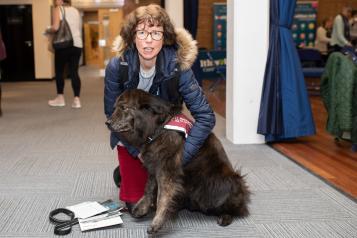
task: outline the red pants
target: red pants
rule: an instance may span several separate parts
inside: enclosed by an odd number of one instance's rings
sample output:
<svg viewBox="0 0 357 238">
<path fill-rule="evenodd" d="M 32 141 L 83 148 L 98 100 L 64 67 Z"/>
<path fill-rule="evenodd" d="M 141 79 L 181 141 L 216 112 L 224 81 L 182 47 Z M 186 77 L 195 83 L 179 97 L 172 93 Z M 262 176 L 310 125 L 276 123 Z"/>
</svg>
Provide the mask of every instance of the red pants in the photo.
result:
<svg viewBox="0 0 357 238">
<path fill-rule="evenodd" d="M 147 180 L 148 175 L 146 170 L 143 166 L 140 160 L 131 156 L 128 152 L 126 148 L 122 146 L 117 146 L 118 153 L 118 157 L 120 168 L 121 180 L 119 196 L 120 200 L 127 202 L 134 203 L 138 201 L 144 194 L 145 187 Z"/>
</svg>

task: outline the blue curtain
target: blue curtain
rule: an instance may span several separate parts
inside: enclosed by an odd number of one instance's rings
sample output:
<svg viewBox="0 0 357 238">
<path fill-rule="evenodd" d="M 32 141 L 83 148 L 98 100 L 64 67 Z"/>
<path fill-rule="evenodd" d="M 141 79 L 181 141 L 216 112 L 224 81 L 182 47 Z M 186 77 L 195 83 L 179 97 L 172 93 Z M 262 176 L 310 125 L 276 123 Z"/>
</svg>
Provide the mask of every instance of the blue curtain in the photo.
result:
<svg viewBox="0 0 357 238">
<path fill-rule="evenodd" d="M 190 32 L 194 39 L 196 39 L 197 32 L 197 28 L 199 9 L 199 0 L 184 0 L 184 28 L 188 30 Z M 197 80 L 200 86 L 201 85 L 202 87 L 202 80 L 200 76 L 200 67 L 198 58 L 197 58 L 192 66 L 192 69 Z"/>
<path fill-rule="evenodd" d="M 269 50 L 263 87 L 258 126 L 258 133 L 265 135 L 266 142 L 285 140 L 303 136 L 307 136 L 315 134 L 315 127 L 312 116 L 310 104 L 302 71 L 295 44 L 290 30 L 292 23 L 296 4 L 296 0 L 270 0 L 270 37 Z"/>
<path fill-rule="evenodd" d="M 265 72 L 259 117 L 258 128 L 258 133 L 265 135 L 271 134 L 272 135 L 278 135 L 282 133 L 283 124 L 282 117 L 282 106 L 280 90 L 280 54 L 279 21 L 279 7 L 278 0 L 270 0 L 270 22 L 269 45 L 268 55 Z"/>
</svg>

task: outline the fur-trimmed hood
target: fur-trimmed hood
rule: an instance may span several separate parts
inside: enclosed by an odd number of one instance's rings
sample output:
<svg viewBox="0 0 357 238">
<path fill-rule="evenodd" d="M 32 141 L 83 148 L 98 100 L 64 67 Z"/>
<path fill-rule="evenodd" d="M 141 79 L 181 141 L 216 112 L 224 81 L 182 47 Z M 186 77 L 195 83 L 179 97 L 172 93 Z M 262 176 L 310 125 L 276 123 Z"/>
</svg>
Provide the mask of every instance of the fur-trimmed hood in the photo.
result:
<svg viewBox="0 0 357 238">
<path fill-rule="evenodd" d="M 184 71 L 190 69 L 196 59 L 198 52 L 197 43 L 192 37 L 190 33 L 186 30 L 182 28 L 178 28 L 175 30 L 176 34 L 176 59 L 179 65 L 181 70 Z M 125 55 L 125 48 L 124 50 L 125 45 L 121 36 L 119 36 L 114 40 L 112 50 L 117 53 L 115 54 L 119 57 L 121 57 L 124 53 Z M 166 45 L 162 48 L 165 49 Z"/>
</svg>

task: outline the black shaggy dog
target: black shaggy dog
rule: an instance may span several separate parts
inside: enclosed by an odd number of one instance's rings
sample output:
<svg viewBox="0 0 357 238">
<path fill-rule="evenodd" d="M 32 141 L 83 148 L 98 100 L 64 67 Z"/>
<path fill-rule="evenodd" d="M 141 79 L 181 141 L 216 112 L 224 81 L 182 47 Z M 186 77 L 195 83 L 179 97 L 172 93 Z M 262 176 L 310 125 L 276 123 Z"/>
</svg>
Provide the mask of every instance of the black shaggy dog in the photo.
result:
<svg viewBox="0 0 357 238">
<path fill-rule="evenodd" d="M 148 233 L 153 233 L 158 231 L 169 216 L 181 209 L 186 208 L 192 211 L 199 211 L 205 214 L 218 216 L 217 223 L 222 226 L 230 225 L 234 217 L 243 217 L 248 215 L 249 192 L 243 177 L 233 169 L 220 142 L 212 132 L 198 153 L 186 166 L 182 166 L 183 154 L 183 147 L 185 139 L 182 133 L 176 131 L 164 129 L 163 126 L 175 115 L 181 112 L 181 108 L 164 101 L 159 98 L 141 90 L 134 89 L 126 91 L 117 98 L 115 111 L 106 123 L 111 130 L 120 134 L 121 138 L 139 149 L 143 158 L 143 164 L 147 169 L 149 176 L 144 195 L 135 205 L 132 210 L 132 216 L 137 218 L 147 215 L 152 204 L 156 205 L 156 213 L 151 225 L 148 229 Z"/>
</svg>

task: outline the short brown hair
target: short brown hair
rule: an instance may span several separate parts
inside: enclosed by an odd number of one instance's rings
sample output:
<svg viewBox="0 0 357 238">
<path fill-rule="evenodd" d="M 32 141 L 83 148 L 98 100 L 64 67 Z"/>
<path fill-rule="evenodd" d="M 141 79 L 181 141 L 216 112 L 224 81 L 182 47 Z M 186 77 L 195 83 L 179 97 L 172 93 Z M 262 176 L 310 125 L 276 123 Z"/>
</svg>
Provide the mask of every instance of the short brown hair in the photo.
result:
<svg viewBox="0 0 357 238">
<path fill-rule="evenodd" d="M 171 45 L 175 44 L 176 40 L 176 36 L 175 29 L 172 23 L 170 18 L 165 10 L 156 4 L 150 4 L 150 5 L 138 7 L 134 11 L 127 15 L 119 35 L 122 37 L 125 46 L 121 49 L 126 50 L 134 41 L 136 28 L 138 24 L 143 23 L 147 24 L 150 26 L 162 26 L 164 30 L 164 45 Z"/>
</svg>

